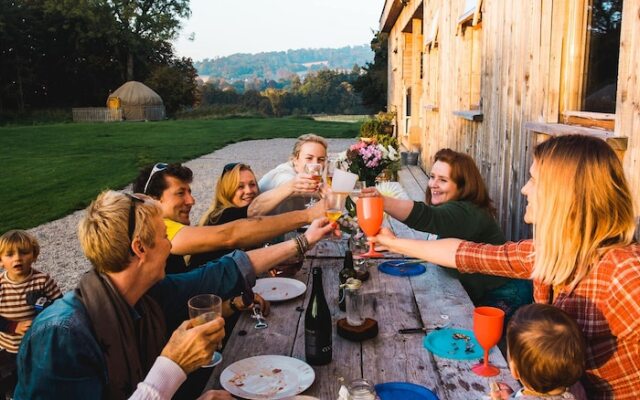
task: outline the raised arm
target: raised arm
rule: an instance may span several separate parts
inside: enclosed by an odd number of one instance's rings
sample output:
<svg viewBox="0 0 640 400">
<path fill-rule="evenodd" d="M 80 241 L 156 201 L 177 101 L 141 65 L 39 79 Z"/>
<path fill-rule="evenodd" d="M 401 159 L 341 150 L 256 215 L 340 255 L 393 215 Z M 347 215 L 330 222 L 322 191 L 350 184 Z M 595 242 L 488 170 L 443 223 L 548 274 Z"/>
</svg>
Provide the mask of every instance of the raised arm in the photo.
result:
<svg viewBox="0 0 640 400">
<path fill-rule="evenodd" d="M 311 175 L 304 173 L 299 173 L 294 178 L 260 194 L 250 203 L 248 210 L 248 217 L 264 215 L 268 214 L 282 202 L 291 196 L 310 195 L 317 191 L 317 182 L 311 179 Z"/>
<path fill-rule="evenodd" d="M 247 252 L 249 258 L 256 274 L 263 273 L 274 267 L 283 261 L 298 254 L 298 248 L 295 240 L 290 240 L 264 248 L 255 249 Z M 304 234 L 308 242 L 310 247 L 314 245 L 325 235 L 333 231 L 333 227 L 326 218 L 321 218 L 314 221 Z"/>
<path fill-rule="evenodd" d="M 201 253 L 214 250 L 242 248 L 254 246 L 310 223 L 315 219 L 324 215 L 324 205 L 321 201 L 317 206 L 303 210 L 289 212 L 274 216 L 267 216 L 243 219 L 216 226 L 200 226 L 196 227 L 188 226 L 183 227 L 172 239 L 171 254 L 184 255 Z"/>
<path fill-rule="evenodd" d="M 456 252 L 459 245 L 463 242 L 459 239 L 421 240 L 397 238 L 388 228 L 382 228 L 378 235 L 371 238 L 374 243 L 378 243 L 391 251 L 427 261 L 439 265 L 452 268 L 456 268 Z"/>
</svg>

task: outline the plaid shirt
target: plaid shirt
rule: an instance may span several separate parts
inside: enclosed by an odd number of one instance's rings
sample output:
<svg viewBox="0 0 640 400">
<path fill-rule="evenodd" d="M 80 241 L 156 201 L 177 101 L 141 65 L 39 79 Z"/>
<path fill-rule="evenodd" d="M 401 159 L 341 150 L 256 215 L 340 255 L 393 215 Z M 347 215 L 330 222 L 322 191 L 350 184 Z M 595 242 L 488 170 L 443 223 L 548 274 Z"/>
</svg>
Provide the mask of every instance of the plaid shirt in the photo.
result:
<svg viewBox="0 0 640 400">
<path fill-rule="evenodd" d="M 607 252 L 572 292 L 562 291 L 557 294 L 553 304 L 574 317 L 585 336 L 587 343 L 586 373 L 588 381 L 584 383 L 591 399 L 640 399 L 640 244 L 635 243 L 625 247 Z M 511 242 L 499 246 L 462 242 L 456 253 L 456 261 L 459 271 L 466 273 L 481 272 L 510 277 L 529 278 L 533 267 L 534 257 L 534 247 L 531 239 L 515 243 Z M 552 287 L 534 280 L 534 300 L 539 303 L 552 303 Z"/>
</svg>

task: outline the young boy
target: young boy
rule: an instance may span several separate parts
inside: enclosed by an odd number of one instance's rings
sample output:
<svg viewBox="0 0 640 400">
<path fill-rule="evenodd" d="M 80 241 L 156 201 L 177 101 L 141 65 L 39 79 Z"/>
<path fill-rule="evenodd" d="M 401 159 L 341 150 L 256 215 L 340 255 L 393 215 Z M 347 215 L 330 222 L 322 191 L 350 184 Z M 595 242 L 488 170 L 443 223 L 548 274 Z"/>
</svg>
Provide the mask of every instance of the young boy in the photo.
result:
<svg viewBox="0 0 640 400">
<path fill-rule="evenodd" d="M 575 399 L 569 388 L 578 382 L 584 372 L 585 364 L 585 343 L 584 338 L 577 324 L 568 314 L 556 307 L 545 304 L 531 304 L 522 307 L 514 314 L 507 328 L 507 341 L 509 366 L 513 376 L 521 382 L 523 388 L 511 397 L 523 400 L 546 399 L 546 400 Z"/>
<path fill-rule="evenodd" d="M 32 269 L 32 265 L 36 260 L 39 253 L 39 245 L 35 237 L 22 230 L 11 230 L 0 236 L 0 265 L 5 269 L 0 275 L 0 367 L 3 372 L 15 370 L 16 356 L 22 338 L 31 325 L 33 319 L 40 310 L 61 296 L 61 291 L 49 275 Z"/>
</svg>

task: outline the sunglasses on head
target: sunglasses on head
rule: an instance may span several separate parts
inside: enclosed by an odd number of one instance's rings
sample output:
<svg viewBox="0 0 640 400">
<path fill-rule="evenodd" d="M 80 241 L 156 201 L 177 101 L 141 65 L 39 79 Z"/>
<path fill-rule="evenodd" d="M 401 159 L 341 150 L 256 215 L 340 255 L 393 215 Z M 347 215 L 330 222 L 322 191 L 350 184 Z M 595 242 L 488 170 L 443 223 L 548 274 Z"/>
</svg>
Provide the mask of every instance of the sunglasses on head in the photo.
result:
<svg viewBox="0 0 640 400">
<path fill-rule="evenodd" d="M 129 251 L 131 255 L 135 255 L 131 247 L 132 242 L 136 224 L 136 212 L 135 214 L 136 203 L 144 203 L 145 200 L 141 198 L 134 194 L 126 194 L 130 201 L 129 215 L 128 222 Z"/>
<path fill-rule="evenodd" d="M 147 190 L 153 176 L 157 173 L 163 171 L 167 169 L 169 164 L 165 163 L 156 163 L 153 167 L 145 184 L 143 191 L 144 194 L 147 194 Z"/>
<path fill-rule="evenodd" d="M 222 175 L 223 175 L 230 171 L 234 168 L 241 163 L 235 162 L 231 163 L 229 163 L 224 166 L 223 169 Z"/>
</svg>

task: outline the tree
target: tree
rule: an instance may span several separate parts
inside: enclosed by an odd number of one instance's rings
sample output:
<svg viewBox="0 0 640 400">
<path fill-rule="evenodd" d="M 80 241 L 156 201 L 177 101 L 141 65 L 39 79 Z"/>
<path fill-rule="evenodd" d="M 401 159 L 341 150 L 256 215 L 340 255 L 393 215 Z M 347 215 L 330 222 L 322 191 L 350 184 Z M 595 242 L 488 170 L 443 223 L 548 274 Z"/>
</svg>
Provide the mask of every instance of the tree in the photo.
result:
<svg viewBox="0 0 640 400">
<path fill-rule="evenodd" d="M 371 42 L 371 48 L 374 52 L 374 59 L 373 63 L 367 63 L 363 70 L 366 72 L 358 78 L 354 83 L 354 89 L 361 94 L 362 100 L 362 104 L 368 107 L 374 112 L 386 110 L 387 101 L 387 86 L 388 50 L 388 34 L 381 32 L 377 32 Z"/>
<path fill-rule="evenodd" d="M 171 116 L 182 107 L 192 107 L 196 100 L 196 94 L 197 86 L 196 82 L 197 72 L 193 66 L 191 58 L 182 58 L 174 60 L 167 65 L 161 65 L 156 67 L 152 72 L 149 78 L 145 83 L 162 97 L 167 114 Z"/>
<path fill-rule="evenodd" d="M 118 28 L 118 36 L 123 46 L 123 50 L 126 55 L 126 80 L 134 80 L 134 62 L 136 55 L 144 49 L 149 43 L 157 45 L 175 38 L 179 32 L 181 18 L 188 18 L 191 14 L 189 6 L 189 0 L 102 0 L 113 16 Z"/>
</svg>

